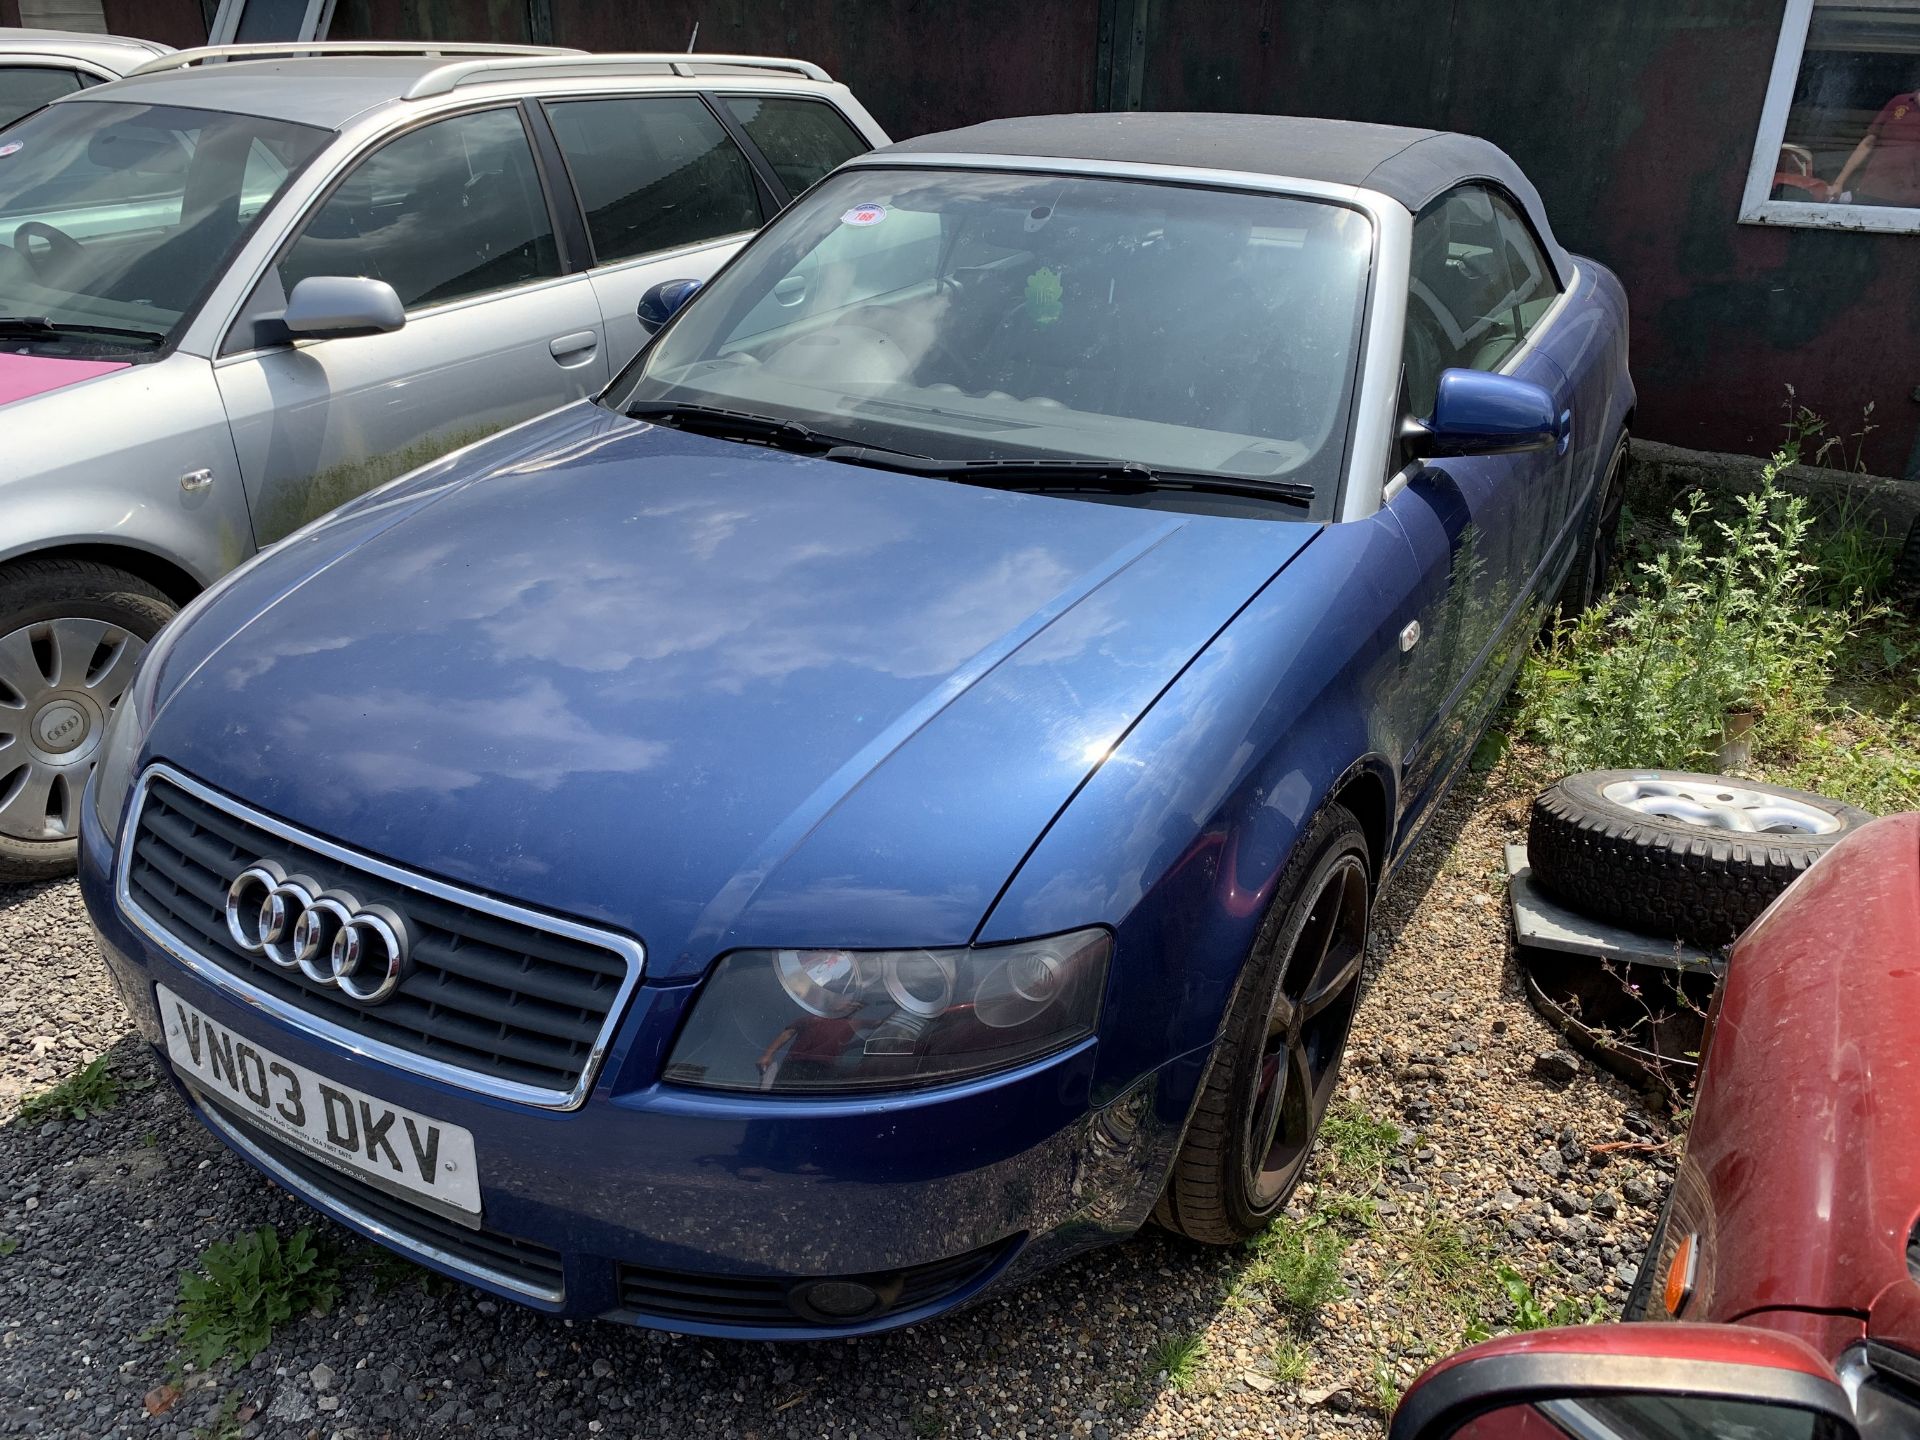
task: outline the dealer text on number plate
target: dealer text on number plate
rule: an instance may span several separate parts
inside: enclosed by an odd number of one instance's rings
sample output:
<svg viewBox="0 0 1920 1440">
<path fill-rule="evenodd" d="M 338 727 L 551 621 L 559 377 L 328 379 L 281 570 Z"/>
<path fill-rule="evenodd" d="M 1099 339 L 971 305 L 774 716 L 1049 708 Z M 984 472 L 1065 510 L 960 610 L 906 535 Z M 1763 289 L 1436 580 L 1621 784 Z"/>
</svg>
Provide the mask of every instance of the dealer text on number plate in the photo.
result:
<svg viewBox="0 0 1920 1440">
<path fill-rule="evenodd" d="M 162 985 L 158 989 L 170 1059 L 178 1069 L 256 1123 L 291 1140 L 349 1170 L 475 1215 L 481 1211 L 474 1143 L 469 1131 L 396 1106 L 353 1088 L 330 1081 L 217 1024 Z"/>
</svg>

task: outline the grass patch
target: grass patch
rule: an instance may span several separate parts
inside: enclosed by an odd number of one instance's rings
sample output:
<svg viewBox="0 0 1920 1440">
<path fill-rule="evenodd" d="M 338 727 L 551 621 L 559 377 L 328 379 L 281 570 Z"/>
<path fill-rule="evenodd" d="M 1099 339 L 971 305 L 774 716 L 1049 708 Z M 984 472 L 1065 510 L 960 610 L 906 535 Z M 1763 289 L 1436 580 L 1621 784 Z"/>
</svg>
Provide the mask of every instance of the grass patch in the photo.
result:
<svg viewBox="0 0 1920 1440">
<path fill-rule="evenodd" d="M 1884 714 L 1853 708 L 1836 709 L 1826 722 L 1809 733 L 1793 754 L 1771 768 L 1775 779 L 1792 786 L 1834 796 L 1880 814 L 1920 808 L 1920 714 L 1903 701 Z"/>
<path fill-rule="evenodd" d="M 181 1277 L 172 1328 L 184 1353 L 203 1369 L 228 1356 L 243 1365 L 270 1344 L 275 1328 L 303 1313 L 327 1314 L 339 1292 L 339 1267 L 305 1226 L 283 1242 L 273 1228 L 265 1226 L 232 1239 L 210 1245 Z"/>
<path fill-rule="evenodd" d="M 1402 1397 L 1402 1388 L 1393 1369 L 1383 1357 L 1375 1356 L 1372 1363 L 1372 1402 L 1376 1411 L 1383 1419 L 1392 1417 Z"/>
<path fill-rule="evenodd" d="M 1598 1323 L 1612 1318 L 1609 1305 L 1601 1296 L 1593 1295 L 1580 1299 L 1565 1295 L 1549 1297 L 1537 1290 L 1534 1282 L 1510 1265 L 1502 1263 L 1495 1268 L 1495 1276 L 1507 1302 L 1508 1310 L 1503 1326 L 1504 1330 L 1521 1332 L 1565 1326 Z M 1463 1338 L 1466 1343 L 1475 1343 L 1492 1337 L 1495 1332 L 1482 1324 L 1469 1325 Z"/>
<path fill-rule="evenodd" d="M 1476 1273 L 1482 1270 L 1488 1260 L 1485 1246 L 1474 1242 L 1458 1225 L 1438 1215 L 1429 1215 L 1408 1240 L 1408 1247 L 1413 1265 L 1422 1277 L 1436 1286 L 1451 1290 L 1468 1290 Z"/>
<path fill-rule="evenodd" d="M 1321 1126 L 1319 1141 L 1325 1152 L 1331 1154 L 1344 1178 L 1352 1180 L 1377 1178 L 1401 1141 L 1401 1131 L 1394 1125 L 1376 1118 L 1352 1100 L 1340 1099 L 1330 1106 Z"/>
<path fill-rule="evenodd" d="M 1244 1281 L 1269 1292 L 1280 1306 L 1300 1324 L 1310 1321 L 1320 1309 L 1348 1293 L 1340 1274 L 1347 1246 L 1343 1238 L 1322 1224 L 1293 1222 L 1282 1217 L 1250 1242 L 1254 1258 L 1243 1274 Z"/>
<path fill-rule="evenodd" d="M 1321 1197 L 1315 1207 L 1315 1217 L 1350 1238 L 1356 1238 L 1375 1229 L 1379 1223 L 1377 1202 L 1370 1196 L 1342 1191 L 1334 1191 Z"/>
<path fill-rule="evenodd" d="M 0 1257 L 10 1256 L 18 1250 L 20 1242 L 16 1237 L 5 1235 L 0 1235 Z"/>
<path fill-rule="evenodd" d="M 145 1087 L 146 1082 L 126 1082 L 111 1071 L 110 1056 L 102 1055 L 74 1074 L 49 1089 L 26 1097 L 21 1103 L 20 1118 L 24 1123 L 37 1125 L 56 1119 L 81 1121 L 107 1112 L 127 1093 Z"/>
<path fill-rule="evenodd" d="M 1204 1335 L 1200 1332 L 1166 1337 L 1153 1350 L 1150 1363 L 1155 1375 L 1163 1374 L 1174 1390 L 1188 1390 L 1198 1379 L 1206 1350 Z"/>
<path fill-rule="evenodd" d="M 1275 1381 L 1285 1384 L 1297 1384 L 1306 1378 L 1308 1370 L 1308 1354 L 1304 1347 L 1291 1338 L 1282 1339 L 1272 1355 L 1269 1368 L 1270 1374 Z"/>
</svg>

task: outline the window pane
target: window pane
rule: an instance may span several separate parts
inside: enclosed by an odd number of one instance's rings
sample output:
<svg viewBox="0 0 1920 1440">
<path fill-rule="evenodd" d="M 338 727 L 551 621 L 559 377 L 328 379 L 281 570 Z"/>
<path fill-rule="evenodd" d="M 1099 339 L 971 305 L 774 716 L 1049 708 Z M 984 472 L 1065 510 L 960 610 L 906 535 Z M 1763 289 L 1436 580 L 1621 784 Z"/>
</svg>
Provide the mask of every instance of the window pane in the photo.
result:
<svg viewBox="0 0 1920 1440">
<path fill-rule="evenodd" d="M 391 283 L 408 310 L 506 288 L 559 274 L 557 251 L 529 146 L 516 111 L 494 110 L 440 121 L 388 144 L 358 164 L 314 215 L 278 268 L 288 293 L 299 280 L 316 275 L 366 275 Z"/>
<path fill-rule="evenodd" d="M 796 195 L 847 159 L 870 148 L 838 111 L 824 102 L 784 98 L 729 96 L 723 102 L 792 194 Z"/>
<path fill-rule="evenodd" d="M 1174 469 L 1306 483 L 1331 499 L 1343 457 L 1373 234 L 1364 214 L 1342 206 L 1275 195 L 1182 188 L 1116 178 L 856 167 L 829 175 L 774 221 L 629 370 L 627 401 L 695 402 L 802 421 L 856 442 L 952 459 L 1028 458 L 1123 459 Z"/>
<path fill-rule="evenodd" d="M 77 72 L 37 66 L 33 67 L 0 67 L 0 126 L 4 126 L 59 97 L 80 90 L 81 83 Z"/>
<path fill-rule="evenodd" d="M 1506 264 L 1513 286 L 1512 298 L 1521 335 L 1529 334 L 1558 296 L 1559 288 L 1549 263 L 1524 219 L 1505 197 L 1497 194 L 1492 196 Z"/>
<path fill-rule="evenodd" d="M 586 215 L 597 264 L 703 242 L 758 227 L 763 217 L 750 168 L 745 156 L 700 99 L 689 96 L 563 102 L 550 107 L 551 120 Z"/>
<path fill-rule="evenodd" d="M 1440 373 L 1452 367 L 1494 370 L 1519 343 L 1524 325 L 1515 280 L 1493 195 L 1478 186 L 1456 188 L 1415 221 L 1404 357 L 1413 414 L 1430 415 Z"/>
<path fill-rule="evenodd" d="M 12 242 L 0 245 L 0 314 L 37 316 L 167 334 L 222 271 L 258 213 L 331 136 L 316 128 L 212 110 L 73 99 L 24 117 L 4 134 L 16 152 L 0 160 L 0 236 Z"/>
<path fill-rule="evenodd" d="M 1920 37 L 1920 4 L 1816 2 L 1771 189 L 1771 198 L 1807 202 L 1841 199 L 1859 204 L 1920 207 Z"/>
</svg>

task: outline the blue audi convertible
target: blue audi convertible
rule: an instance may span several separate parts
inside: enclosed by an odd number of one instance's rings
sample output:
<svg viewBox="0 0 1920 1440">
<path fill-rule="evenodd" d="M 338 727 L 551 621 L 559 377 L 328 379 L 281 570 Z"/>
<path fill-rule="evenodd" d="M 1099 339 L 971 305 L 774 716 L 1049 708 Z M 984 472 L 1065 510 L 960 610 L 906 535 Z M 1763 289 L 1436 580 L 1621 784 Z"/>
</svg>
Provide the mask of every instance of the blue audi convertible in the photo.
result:
<svg viewBox="0 0 1920 1440">
<path fill-rule="evenodd" d="M 1606 269 L 1557 245 L 1534 188 L 1498 148 L 1460 135 L 1293 118 L 1129 114 L 1007 120 L 899 144 L 848 163 L 795 202 L 704 287 L 664 281 L 641 304 L 654 338 L 605 394 L 493 436 L 345 506 L 205 593 L 152 647 L 104 737 L 82 831 L 82 884 L 113 977 L 196 1115 L 251 1164 L 334 1219 L 433 1268 L 546 1311 L 723 1336 L 822 1337 L 910 1324 L 1152 1220 L 1201 1242 L 1233 1243 L 1271 1220 L 1306 1166 L 1360 992 L 1371 912 L 1551 607 L 1578 610 L 1606 578 L 1632 407 L 1622 290 Z M 377 334 L 302 343 L 321 372 L 332 348 L 387 343 Z"/>
</svg>

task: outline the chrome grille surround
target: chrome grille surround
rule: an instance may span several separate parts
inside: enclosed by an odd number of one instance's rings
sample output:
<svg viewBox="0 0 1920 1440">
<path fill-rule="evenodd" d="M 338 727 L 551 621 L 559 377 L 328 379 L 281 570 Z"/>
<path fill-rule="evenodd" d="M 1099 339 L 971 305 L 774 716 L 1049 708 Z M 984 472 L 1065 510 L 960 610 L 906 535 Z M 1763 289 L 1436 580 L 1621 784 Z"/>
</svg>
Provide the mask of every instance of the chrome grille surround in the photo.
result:
<svg viewBox="0 0 1920 1440">
<path fill-rule="evenodd" d="M 630 937 L 564 920 L 419 874 L 318 837 L 225 795 L 158 761 L 141 773 L 131 798 L 115 863 L 114 888 L 122 913 L 148 938 L 210 987 L 358 1057 L 377 1059 L 400 1070 L 506 1101 L 555 1110 L 572 1110 L 584 1103 L 644 969 L 644 946 Z M 211 957 L 140 905 L 131 882 L 144 812 L 156 781 L 164 782 L 235 822 L 392 885 L 544 935 L 599 949 L 619 959 L 625 968 L 573 1083 L 565 1088 L 521 1082 L 437 1058 L 346 1027 L 253 983 Z"/>
</svg>

